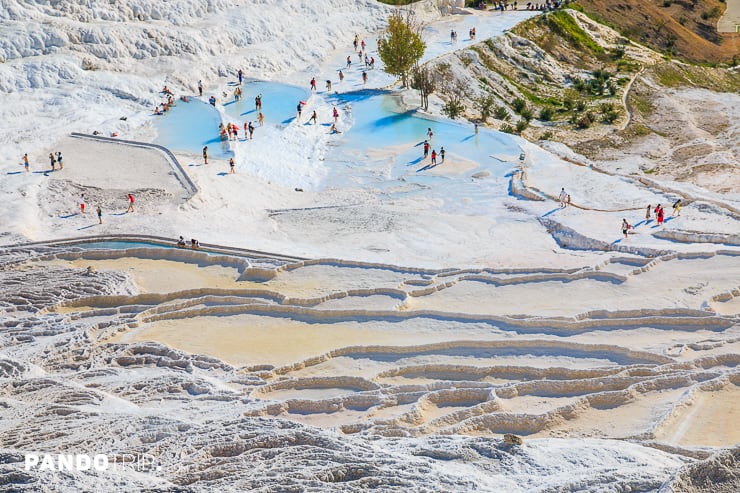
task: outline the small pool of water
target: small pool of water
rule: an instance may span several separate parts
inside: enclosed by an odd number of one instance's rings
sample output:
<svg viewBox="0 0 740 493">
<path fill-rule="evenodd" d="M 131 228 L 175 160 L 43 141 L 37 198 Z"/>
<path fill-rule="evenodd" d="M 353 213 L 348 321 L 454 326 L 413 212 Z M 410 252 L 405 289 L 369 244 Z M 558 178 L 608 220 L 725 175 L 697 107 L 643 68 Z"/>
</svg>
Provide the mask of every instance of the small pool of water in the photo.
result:
<svg viewBox="0 0 740 493">
<path fill-rule="evenodd" d="M 176 248 L 176 244 L 170 245 L 160 244 L 160 243 L 136 241 L 102 241 L 98 242 L 88 242 L 71 245 L 77 248 L 86 249 L 95 249 L 116 250 L 138 248 Z"/>
<path fill-rule="evenodd" d="M 166 244 L 153 242 L 135 241 L 100 241 L 98 242 L 88 242 L 70 245 L 70 246 L 86 250 L 123 250 L 139 248 L 151 248 L 174 249 L 179 249 L 175 243 L 171 244 Z M 226 254 L 210 251 L 202 248 L 197 251 L 210 255 L 226 255 L 239 257 L 239 254 Z M 189 248 L 185 248 L 184 250 L 189 250 Z"/>
<path fill-rule="evenodd" d="M 473 124 L 430 119 L 412 110 L 405 110 L 401 107 L 399 98 L 386 91 L 361 91 L 359 92 L 339 95 L 335 100 L 338 108 L 342 107 L 351 114 L 355 124 L 344 133 L 342 142 L 356 149 L 378 149 L 405 144 L 409 145 L 409 149 L 417 148 L 415 154 L 423 155 L 422 145 L 430 128 L 434 134 L 429 147 L 438 151 L 443 146 L 449 154 L 454 153 L 472 161 L 482 164 L 493 162 L 492 154 L 511 155 L 519 155 L 520 149 L 512 136 L 480 127 L 476 136 Z"/>
<path fill-rule="evenodd" d="M 164 146 L 173 151 L 186 152 L 201 155 L 204 146 L 208 146 L 210 156 L 221 159 L 231 157 L 233 154 L 229 147 L 228 143 L 221 140 L 219 134 L 220 115 L 216 108 L 205 102 L 191 98 L 190 102 L 177 101 L 174 107 L 163 115 L 154 117 L 154 127 L 157 133 L 154 143 Z"/>
<path fill-rule="evenodd" d="M 265 119 L 265 125 L 285 125 L 291 122 L 297 113 L 296 108 L 298 102 L 309 97 L 308 90 L 295 86 L 274 82 L 251 80 L 242 85 L 242 99 L 234 102 L 233 95 L 229 94 L 230 100 L 224 104 L 224 109 L 229 117 L 242 128 L 244 122 L 252 121 L 258 122 L 258 113 L 255 108 L 255 97 L 262 94 L 262 112 Z M 235 86 L 228 88 L 233 91 Z"/>
</svg>

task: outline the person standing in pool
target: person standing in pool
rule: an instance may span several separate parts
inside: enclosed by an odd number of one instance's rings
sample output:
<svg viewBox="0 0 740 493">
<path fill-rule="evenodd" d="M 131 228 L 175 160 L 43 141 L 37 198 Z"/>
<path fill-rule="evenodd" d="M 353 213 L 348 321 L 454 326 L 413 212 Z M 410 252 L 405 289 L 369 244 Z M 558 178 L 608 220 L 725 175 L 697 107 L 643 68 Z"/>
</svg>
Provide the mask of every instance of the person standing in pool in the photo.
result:
<svg viewBox="0 0 740 493">
<path fill-rule="evenodd" d="M 206 146 L 204 146 L 202 152 L 204 162 L 207 166 L 208 162 L 208 147 Z"/>
<path fill-rule="evenodd" d="M 127 210 L 127 214 L 129 212 L 134 212 L 134 202 L 135 200 L 133 195 L 129 193 L 128 195 L 129 205 Z"/>
<path fill-rule="evenodd" d="M 437 154 L 436 150 L 433 149 L 431 153 L 431 163 L 432 165 L 436 165 L 437 163 Z"/>
<path fill-rule="evenodd" d="M 99 220 L 99 224 L 102 224 L 102 211 L 100 205 L 96 206 L 96 212 Z"/>
<path fill-rule="evenodd" d="M 27 153 L 24 153 L 23 159 L 24 167 L 26 172 L 29 172 L 29 159 Z"/>
</svg>

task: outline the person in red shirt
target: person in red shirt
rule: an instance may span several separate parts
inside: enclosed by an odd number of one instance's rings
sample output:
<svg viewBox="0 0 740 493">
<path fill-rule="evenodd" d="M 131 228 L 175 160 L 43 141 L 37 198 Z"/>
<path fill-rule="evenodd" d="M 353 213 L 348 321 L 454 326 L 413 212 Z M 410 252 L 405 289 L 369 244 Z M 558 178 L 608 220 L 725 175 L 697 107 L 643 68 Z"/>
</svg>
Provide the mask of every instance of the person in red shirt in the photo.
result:
<svg viewBox="0 0 740 493">
<path fill-rule="evenodd" d="M 134 212 L 134 197 L 132 194 L 128 194 L 129 205 L 127 211 L 128 212 Z"/>
</svg>

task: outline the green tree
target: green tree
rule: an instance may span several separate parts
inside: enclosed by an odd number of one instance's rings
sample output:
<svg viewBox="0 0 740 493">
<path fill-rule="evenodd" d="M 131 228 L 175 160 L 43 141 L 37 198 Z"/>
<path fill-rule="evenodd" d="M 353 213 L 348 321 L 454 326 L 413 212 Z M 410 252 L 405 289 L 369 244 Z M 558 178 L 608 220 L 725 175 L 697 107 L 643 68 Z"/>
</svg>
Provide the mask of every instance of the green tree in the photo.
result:
<svg viewBox="0 0 740 493">
<path fill-rule="evenodd" d="M 488 118 L 492 115 L 495 99 L 493 95 L 489 94 L 486 94 L 476 99 L 476 105 L 480 111 L 482 121 L 486 122 Z"/>
<path fill-rule="evenodd" d="M 411 78 L 411 88 L 419 90 L 421 99 L 422 108 L 427 112 L 429 105 L 429 95 L 433 93 L 436 89 L 436 80 L 435 75 L 431 69 L 425 65 L 420 67 L 416 67 Z"/>
<path fill-rule="evenodd" d="M 426 44 L 421 37 L 421 26 L 413 19 L 413 11 L 403 12 L 397 9 L 388 17 L 388 25 L 381 38 L 378 53 L 384 64 L 385 72 L 401 78 L 403 87 L 408 87 L 409 74 L 424 54 Z"/>
</svg>

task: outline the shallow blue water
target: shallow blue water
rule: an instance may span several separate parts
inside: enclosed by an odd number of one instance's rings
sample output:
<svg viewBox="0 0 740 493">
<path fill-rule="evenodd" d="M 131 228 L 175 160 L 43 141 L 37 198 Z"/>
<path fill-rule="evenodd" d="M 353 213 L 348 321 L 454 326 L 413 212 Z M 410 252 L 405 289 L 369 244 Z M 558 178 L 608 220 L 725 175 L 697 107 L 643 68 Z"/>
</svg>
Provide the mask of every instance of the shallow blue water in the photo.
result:
<svg viewBox="0 0 740 493">
<path fill-rule="evenodd" d="M 400 106 L 398 97 L 389 91 L 369 90 L 330 96 L 327 101 L 342 111 L 347 112 L 354 123 L 335 139 L 336 147 L 332 153 L 338 163 L 342 154 L 356 152 L 363 153 L 373 149 L 382 149 L 392 146 L 406 146 L 395 159 L 396 165 L 424 167 L 422 145 L 427 136 L 427 129 L 432 128 L 433 136 L 430 142 L 430 149 L 440 150 L 443 145 L 449 156 L 454 154 L 487 167 L 492 164 L 494 175 L 501 176 L 509 170 L 490 155 L 518 155 L 521 150 L 512 136 L 483 128 L 476 135 L 472 124 L 430 119 L 415 111 L 405 110 Z M 155 142 L 174 150 L 200 153 L 204 145 L 209 145 L 209 155 L 219 158 L 230 157 L 232 153 L 227 143 L 221 141 L 218 134 L 218 126 L 221 122 L 219 112 L 207 103 L 194 100 L 189 103 L 180 102 L 169 112 L 154 121 L 158 136 Z M 261 93 L 266 124 L 286 125 L 295 117 L 297 102 L 309 97 L 309 91 L 299 87 L 264 81 L 251 81 L 242 86 L 242 100 L 225 103 L 226 114 L 241 128 L 244 121 L 258 121 L 253 98 Z"/>
<path fill-rule="evenodd" d="M 102 241 L 98 242 L 86 242 L 73 245 L 74 247 L 84 249 L 98 249 L 115 250 L 137 248 L 176 248 L 175 244 L 171 245 L 159 244 L 161 243 L 134 241 Z"/>
<path fill-rule="evenodd" d="M 423 145 L 428 129 L 432 128 L 433 136 L 429 148 L 439 151 L 442 145 L 449 154 L 451 152 L 482 164 L 493 162 L 492 154 L 518 155 L 520 151 L 512 136 L 482 128 L 475 134 L 473 125 L 429 119 L 414 111 L 404 111 L 399 106 L 398 99 L 386 92 L 378 91 L 363 91 L 341 95 L 336 98 L 337 107 L 348 107 L 355 122 L 344 134 L 342 141 L 356 149 L 378 149 L 407 143 L 412 156 L 408 164 L 418 164 L 413 161 L 423 156 Z"/>
<path fill-rule="evenodd" d="M 204 146 L 208 146 L 209 156 L 220 158 L 230 157 L 234 154 L 229 149 L 228 144 L 221 141 L 218 127 L 221 122 L 220 114 L 214 107 L 207 103 L 194 99 L 189 102 L 177 101 L 175 106 L 169 111 L 163 115 L 154 117 L 154 127 L 157 132 L 157 136 L 154 143 L 164 146 L 171 150 L 194 153 L 200 155 Z"/>
<path fill-rule="evenodd" d="M 152 242 L 132 241 L 101 241 L 99 242 L 90 242 L 75 244 L 74 247 L 86 250 L 122 250 L 138 248 L 151 248 L 178 249 L 177 245 L 174 243 L 170 245 L 166 244 Z M 211 252 L 207 250 L 199 249 L 200 252 L 210 255 L 223 255 L 216 252 Z"/>
<path fill-rule="evenodd" d="M 249 121 L 258 122 L 258 114 L 255 108 L 255 96 L 262 94 L 262 112 L 265 118 L 265 125 L 272 125 L 276 124 L 283 125 L 288 124 L 296 115 L 296 107 L 299 101 L 304 100 L 309 96 L 309 91 L 299 87 L 274 82 L 260 81 L 249 81 L 242 85 L 242 97 L 240 101 L 233 101 L 233 95 L 229 95 L 230 101 L 225 103 L 224 107 L 228 116 L 234 119 L 233 123 L 240 124 L 240 129 L 244 123 Z"/>
</svg>

